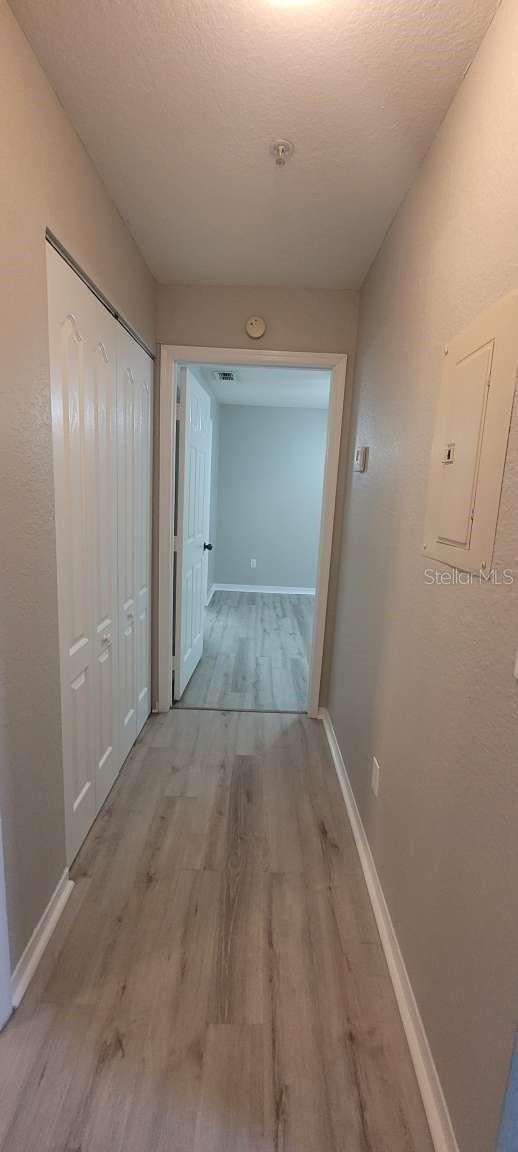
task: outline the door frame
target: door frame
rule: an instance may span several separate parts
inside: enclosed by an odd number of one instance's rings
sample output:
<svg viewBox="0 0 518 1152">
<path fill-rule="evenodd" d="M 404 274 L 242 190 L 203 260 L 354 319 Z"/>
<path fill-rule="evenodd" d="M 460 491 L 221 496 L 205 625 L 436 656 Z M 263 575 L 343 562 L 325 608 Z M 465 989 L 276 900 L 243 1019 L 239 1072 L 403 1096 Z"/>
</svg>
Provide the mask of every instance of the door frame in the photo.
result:
<svg viewBox="0 0 518 1152">
<path fill-rule="evenodd" d="M 10 950 L 7 919 L 4 859 L 2 836 L 2 818 L 0 812 L 0 1030 L 8 1020 L 12 1011 Z"/>
<path fill-rule="evenodd" d="M 316 718 L 319 710 L 327 608 L 340 449 L 344 432 L 346 439 L 349 410 L 350 388 L 346 385 L 347 353 L 309 353 L 266 350 L 262 349 L 201 347 L 164 344 L 160 346 L 159 394 L 160 398 L 158 531 L 158 597 L 157 616 L 158 626 L 157 697 L 155 712 L 167 712 L 172 707 L 173 653 L 174 537 L 175 477 L 175 438 L 177 411 L 176 366 L 203 363 L 222 363 L 236 366 L 249 365 L 268 367 L 317 368 L 330 370 L 331 375 L 326 448 L 312 645 L 309 667 L 308 715 Z"/>
</svg>

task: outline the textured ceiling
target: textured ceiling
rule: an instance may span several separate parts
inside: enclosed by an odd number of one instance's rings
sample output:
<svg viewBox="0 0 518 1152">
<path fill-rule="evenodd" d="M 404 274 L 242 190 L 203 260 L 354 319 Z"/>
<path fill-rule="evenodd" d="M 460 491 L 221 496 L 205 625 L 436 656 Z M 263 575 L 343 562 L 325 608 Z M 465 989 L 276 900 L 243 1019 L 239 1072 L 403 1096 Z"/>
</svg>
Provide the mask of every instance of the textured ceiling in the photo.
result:
<svg viewBox="0 0 518 1152">
<path fill-rule="evenodd" d="M 200 382 L 220 403 L 253 406 L 319 408 L 327 408 L 329 400 L 330 372 L 314 369 L 301 369 L 213 364 L 211 365 L 192 365 L 194 371 Z M 230 371 L 234 374 L 234 381 L 222 381 L 215 378 L 214 373 L 219 370 Z"/>
<path fill-rule="evenodd" d="M 314 0 L 299 7 L 266 0 L 118 0 L 11 0 L 11 5 L 155 276 L 160 282 L 358 287 L 497 6 L 497 0 Z M 294 141 L 295 155 L 287 168 L 277 170 L 269 154 L 270 143 L 279 137 Z"/>
</svg>

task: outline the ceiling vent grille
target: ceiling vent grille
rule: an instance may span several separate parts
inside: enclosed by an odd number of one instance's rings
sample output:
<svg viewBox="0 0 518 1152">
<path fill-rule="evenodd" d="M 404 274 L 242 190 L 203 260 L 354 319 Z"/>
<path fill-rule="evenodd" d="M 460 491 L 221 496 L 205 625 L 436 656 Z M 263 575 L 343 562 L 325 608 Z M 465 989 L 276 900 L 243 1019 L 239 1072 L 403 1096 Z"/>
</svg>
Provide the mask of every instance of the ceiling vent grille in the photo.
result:
<svg viewBox="0 0 518 1152">
<path fill-rule="evenodd" d="M 235 373 L 231 370 L 214 370 L 212 374 L 215 380 L 222 382 L 234 382 L 236 378 Z"/>
</svg>

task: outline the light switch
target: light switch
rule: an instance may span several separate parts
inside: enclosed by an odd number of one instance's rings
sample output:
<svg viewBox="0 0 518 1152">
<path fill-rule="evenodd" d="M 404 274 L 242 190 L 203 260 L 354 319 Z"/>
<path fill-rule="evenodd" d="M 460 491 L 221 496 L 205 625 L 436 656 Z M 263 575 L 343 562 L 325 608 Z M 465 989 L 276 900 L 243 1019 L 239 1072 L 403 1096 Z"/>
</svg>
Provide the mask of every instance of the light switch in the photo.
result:
<svg viewBox="0 0 518 1152">
<path fill-rule="evenodd" d="M 354 462 L 354 470 L 360 472 L 364 472 L 367 470 L 369 449 L 367 446 L 360 446 L 355 449 Z"/>
</svg>

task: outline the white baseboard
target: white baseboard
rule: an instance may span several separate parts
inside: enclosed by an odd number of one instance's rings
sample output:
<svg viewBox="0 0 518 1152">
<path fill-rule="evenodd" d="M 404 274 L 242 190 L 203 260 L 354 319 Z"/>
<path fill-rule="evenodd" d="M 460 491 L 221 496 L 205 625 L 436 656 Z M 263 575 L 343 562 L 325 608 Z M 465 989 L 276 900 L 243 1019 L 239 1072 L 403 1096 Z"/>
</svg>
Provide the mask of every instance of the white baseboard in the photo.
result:
<svg viewBox="0 0 518 1152">
<path fill-rule="evenodd" d="M 205 606 L 208 607 L 216 590 L 216 585 L 212 584 L 208 590 L 207 595 Z"/>
<path fill-rule="evenodd" d="M 73 889 L 74 883 L 69 879 L 68 868 L 61 877 L 55 890 L 20 959 L 11 977 L 11 995 L 13 1006 L 18 1007 L 24 994 L 27 989 Z"/>
<path fill-rule="evenodd" d="M 315 596 L 316 588 L 283 586 L 269 586 L 237 584 L 225 584 L 217 583 L 212 586 L 211 595 L 216 591 L 254 592 L 264 594 L 274 594 Z"/>
<path fill-rule="evenodd" d="M 436 1152 L 459 1152 L 451 1119 L 431 1050 L 380 881 L 367 837 L 356 802 L 345 764 L 330 717 L 327 709 L 320 709 L 319 716 L 323 722 L 330 751 L 344 798 L 375 918 L 399 1009 L 434 1146 Z"/>
</svg>

